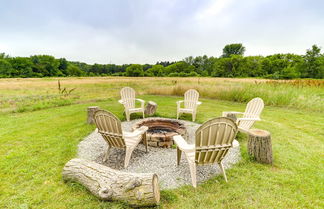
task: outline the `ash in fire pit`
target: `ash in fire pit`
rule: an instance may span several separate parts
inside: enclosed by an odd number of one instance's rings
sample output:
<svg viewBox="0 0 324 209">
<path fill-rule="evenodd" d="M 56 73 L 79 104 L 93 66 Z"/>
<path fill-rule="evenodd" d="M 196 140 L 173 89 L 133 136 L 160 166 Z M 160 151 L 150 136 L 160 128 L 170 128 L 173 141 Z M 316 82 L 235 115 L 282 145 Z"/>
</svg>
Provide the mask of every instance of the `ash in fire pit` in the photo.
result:
<svg viewBox="0 0 324 209">
<path fill-rule="evenodd" d="M 140 121 L 135 124 L 134 123 L 133 129 L 136 129 L 142 126 L 146 126 L 148 127 L 147 136 L 148 145 L 150 146 L 157 147 L 165 147 L 169 148 L 173 145 L 173 141 L 172 137 L 175 135 L 181 135 L 186 138 L 187 138 L 187 131 L 183 123 L 178 120 L 162 118 L 148 118 Z"/>
</svg>

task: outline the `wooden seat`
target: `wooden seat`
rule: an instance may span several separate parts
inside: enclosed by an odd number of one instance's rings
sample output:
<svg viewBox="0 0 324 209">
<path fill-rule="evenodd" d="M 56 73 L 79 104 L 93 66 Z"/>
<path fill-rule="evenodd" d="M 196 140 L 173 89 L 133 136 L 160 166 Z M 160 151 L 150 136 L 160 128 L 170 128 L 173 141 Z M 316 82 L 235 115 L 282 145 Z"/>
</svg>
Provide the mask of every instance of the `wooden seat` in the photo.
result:
<svg viewBox="0 0 324 209">
<path fill-rule="evenodd" d="M 248 102 L 248 103 L 246 107 L 245 112 L 233 112 L 235 111 L 229 112 L 224 112 L 223 111 L 222 116 L 226 117 L 228 114 L 232 114 L 237 115 L 241 114 L 242 116 L 241 118 L 237 118 L 236 120 L 237 126 L 238 124 L 239 131 L 246 133 L 247 133 L 254 124 L 256 121 L 260 121 L 261 120 L 260 116 L 262 111 L 264 107 L 264 103 L 262 99 L 260 98 L 255 98 Z"/>
<path fill-rule="evenodd" d="M 127 121 L 130 121 L 130 115 L 133 114 L 131 113 L 142 112 L 143 116 L 143 118 L 145 117 L 144 113 L 144 109 L 145 101 L 141 99 L 137 99 L 135 98 L 136 94 L 134 89 L 129 87 L 123 87 L 120 92 L 121 98 L 119 101 L 119 103 L 123 104 L 125 109 L 125 113 Z M 136 100 L 137 102 L 138 100 L 141 104 L 141 106 L 139 107 L 135 107 Z"/>
<path fill-rule="evenodd" d="M 106 153 L 104 157 L 105 162 L 108 158 L 110 148 L 113 147 L 124 149 L 126 152 L 124 164 L 125 169 L 128 166 L 131 155 L 134 150 L 141 140 L 143 140 L 146 147 L 146 153 L 147 149 L 146 132 L 149 127 L 143 126 L 131 132 L 122 131 L 121 124 L 120 120 L 116 116 L 110 112 L 103 110 L 99 110 L 95 112 L 94 120 L 99 132 L 108 144 L 108 148 Z"/>
<path fill-rule="evenodd" d="M 222 161 L 228 152 L 229 149 L 233 146 L 233 142 L 235 137 L 237 133 L 237 125 L 231 119 L 224 117 L 219 118 L 211 119 L 200 126 L 197 130 L 195 134 L 195 144 L 189 144 L 184 140 L 182 136 L 178 135 L 173 137 L 174 141 L 177 146 L 177 164 L 180 165 L 181 156 L 182 152 L 184 152 L 189 164 L 190 171 L 192 180 L 192 184 L 195 188 L 197 186 L 196 173 L 196 165 L 204 165 L 217 163 L 220 167 L 224 176 L 226 182 L 227 180 L 225 170 L 223 166 Z"/>
<path fill-rule="evenodd" d="M 192 114 L 192 121 L 195 121 L 196 117 L 197 107 L 202 103 L 198 101 L 199 97 L 199 92 L 193 89 L 190 89 L 186 91 L 184 95 L 184 100 L 179 101 L 175 102 L 177 103 L 177 119 L 178 119 L 180 114 L 183 113 L 187 113 Z M 182 109 L 181 104 L 183 103 L 185 105 L 183 105 L 184 107 Z"/>
</svg>

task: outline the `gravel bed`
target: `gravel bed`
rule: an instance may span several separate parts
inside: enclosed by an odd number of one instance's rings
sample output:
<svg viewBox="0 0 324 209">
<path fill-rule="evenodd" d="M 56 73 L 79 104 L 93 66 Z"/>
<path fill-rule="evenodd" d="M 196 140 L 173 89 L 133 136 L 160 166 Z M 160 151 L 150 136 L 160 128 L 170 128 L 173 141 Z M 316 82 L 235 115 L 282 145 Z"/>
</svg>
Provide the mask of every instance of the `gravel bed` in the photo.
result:
<svg viewBox="0 0 324 209">
<path fill-rule="evenodd" d="M 109 160 L 103 164 L 103 158 L 104 154 L 107 149 L 107 144 L 98 132 L 95 130 L 78 145 L 78 157 L 96 162 L 110 167 L 116 169 L 130 172 L 147 173 L 156 173 L 159 177 L 160 185 L 161 189 L 170 189 L 185 185 L 191 185 L 191 179 L 189 166 L 183 153 L 182 156 L 181 162 L 178 167 L 176 163 L 176 149 L 168 148 L 162 148 L 148 147 L 148 153 L 145 153 L 145 148 L 143 144 L 139 144 L 133 152 L 129 165 L 125 170 L 123 167 L 125 154 L 124 150 L 115 148 L 111 149 L 109 156 Z M 200 183 L 207 180 L 213 176 L 221 174 L 221 171 L 217 164 L 212 165 L 197 166 L 197 181 Z M 239 144 L 235 139 L 234 144 L 236 146 L 232 147 L 223 161 L 223 165 L 227 169 L 239 161 L 241 157 Z M 187 129 L 189 137 L 188 142 L 193 144 L 194 140 L 194 133 L 200 125 L 189 121 L 182 121 L 185 125 Z M 131 131 L 132 125 L 140 120 L 133 120 L 129 122 L 122 122 L 122 128 L 126 131 Z"/>
</svg>

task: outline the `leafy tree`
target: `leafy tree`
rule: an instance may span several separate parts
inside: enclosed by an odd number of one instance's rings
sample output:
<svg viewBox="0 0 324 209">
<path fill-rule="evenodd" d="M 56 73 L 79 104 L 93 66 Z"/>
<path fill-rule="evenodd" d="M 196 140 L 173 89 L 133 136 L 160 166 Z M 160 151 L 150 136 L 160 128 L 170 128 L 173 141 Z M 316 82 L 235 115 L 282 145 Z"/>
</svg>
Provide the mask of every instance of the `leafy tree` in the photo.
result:
<svg viewBox="0 0 324 209">
<path fill-rule="evenodd" d="M 14 70 L 13 69 L 12 77 L 21 77 L 25 78 L 30 77 L 34 77 L 33 70 L 32 71 L 33 65 L 33 63 L 29 58 L 25 57 L 14 57 L 10 59 L 10 61 L 11 65 Z"/>
<path fill-rule="evenodd" d="M 308 50 L 304 56 L 292 54 L 276 54 L 265 57 L 261 56 L 251 56 L 243 57 L 245 47 L 241 44 L 229 44 L 224 47 L 223 54 L 220 58 L 210 57 L 205 55 L 196 57 L 190 56 L 181 61 L 175 62 L 164 61 L 152 66 L 148 64 L 143 65 L 135 64 L 131 65 L 127 64 L 122 65 L 108 64 L 96 64 L 90 65 L 86 63 L 68 61 L 64 58 L 56 59 L 52 56 L 46 55 L 37 55 L 29 57 L 10 57 L 4 53 L 0 53 L 0 77 L 32 77 L 55 76 L 108 76 L 106 75 L 120 76 L 180 76 L 184 77 L 189 76 L 207 76 L 230 77 L 263 77 L 279 79 L 286 79 L 303 77 L 320 78 L 324 78 L 324 54 L 321 54 L 321 50 L 318 46 L 314 45 Z"/>
<path fill-rule="evenodd" d="M 4 53 L 0 53 L 0 59 L 5 59 L 9 58 L 9 55 L 7 55 Z"/>
<path fill-rule="evenodd" d="M 261 56 L 250 56 L 248 57 L 244 57 L 243 62 L 240 69 L 240 74 L 237 76 L 246 77 L 258 77 L 266 75 L 266 73 L 262 67 L 262 62 L 264 58 Z"/>
<path fill-rule="evenodd" d="M 176 62 L 163 61 L 155 63 L 158 65 L 162 65 L 162 66 L 166 67 L 175 63 Z"/>
<path fill-rule="evenodd" d="M 7 59 L 0 59 L 0 77 L 5 77 L 3 78 L 10 77 L 11 77 L 13 73 L 14 69 L 12 67 L 10 63 Z"/>
<path fill-rule="evenodd" d="M 233 43 L 235 44 L 230 44 L 226 45 L 223 49 L 223 53 L 222 57 L 230 57 L 232 55 L 241 55 L 243 56 L 245 51 L 245 47 L 240 43 Z"/>
<path fill-rule="evenodd" d="M 31 57 L 32 62 L 34 63 L 33 68 L 33 72 L 37 74 L 36 75 L 40 77 L 49 76 L 61 76 L 62 74 L 62 72 L 58 69 L 59 63 L 60 62 L 53 57 L 54 56 L 44 55 L 36 55 Z"/>
<path fill-rule="evenodd" d="M 130 65 L 130 66 L 126 68 L 126 76 L 137 77 L 145 76 L 144 75 L 144 73 L 142 65 L 138 64 L 134 64 Z"/>
<path fill-rule="evenodd" d="M 194 59 L 192 56 L 188 56 L 190 57 L 186 57 L 183 61 L 188 64 L 191 65 L 193 65 Z"/>
<path fill-rule="evenodd" d="M 211 76 L 216 77 L 233 77 L 232 69 L 233 69 L 232 65 L 231 60 L 230 58 L 220 58 L 222 59 L 218 59 L 215 63 L 214 61 L 213 68 L 213 70 L 211 74 Z"/>
<path fill-rule="evenodd" d="M 301 71 L 301 75 L 302 77 L 317 78 L 323 78 L 323 74 L 324 67 L 323 56 L 320 52 L 321 50 L 317 45 L 313 45 L 311 49 L 309 49 L 306 51 L 306 55 L 302 58 L 304 58 L 304 64 L 300 66 L 302 67 L 300 71 Z"/>
<path fill-rule="evenodd" d="M 82 70 L 77 66 L 72 64 L 69 64 L 66 71 L 67 73 L 67 75 L 72 76 L 82 76 L 84 74 Z"/>
<path fill-rule="evenodd" d="M 193 66 L 195 67 L 197 73 L 201 75 L 206 76 L 211 75 L 211 73 L 213 69 L 213 65 L 215 61 L 217 58 L 212 57 L 208 58 L 209 57 L 205 55 L 203 56 L 199 56 L 194 58 L 193 62 Z"/>
<path fill-rule="evenodd" d="M 147 75 L 152 76 L 160 76 L 158 77 L 164 76 L 164 67 L 161 65 L 155 64 L 157 65 L 154 65 L 146 71 Z"/>
<path fill-rule="evenodd" d="M 68 63 L 69 64 L 67 60 L 64 58 L 60 58 L 59 60 L 59 64 L 58 68 L 63 74 L 63 75 L 67 76 L 69 75 L 67 71 L 68 67 Z"/>
<path fill-rule="evenodd" d="M 183 61 L 180 61 L 166 67 L 165 70 L 166 74 L 175 73 L 179 73 L 181 72 L 188 73 L 195 70 L 195 67 Z"/>
<path fill-rule="evenodd" d="M 282 71 L 281 75 L 279 75 L 279 78 L 288 79 L 298 78 L 300 77 L 300 73 L 298 69 L 294 66 L 289 66 L 285 68 Z"/>
</svg>

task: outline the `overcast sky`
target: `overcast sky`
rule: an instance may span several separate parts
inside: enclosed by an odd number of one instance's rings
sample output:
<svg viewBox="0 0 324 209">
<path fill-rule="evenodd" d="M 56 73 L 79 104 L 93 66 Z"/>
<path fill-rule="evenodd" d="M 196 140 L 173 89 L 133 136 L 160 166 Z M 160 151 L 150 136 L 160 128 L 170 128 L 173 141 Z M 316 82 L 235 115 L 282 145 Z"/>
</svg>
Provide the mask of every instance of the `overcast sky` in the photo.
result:
<svg viewBox="0 0 324 209">
<path fill-rule="evenodd" d="M 246 48 L 246 55 L 267 55 L 277 53 L 293 53 L 302 54 L 314 44 L 324 47 L 324 0 L 201 0 L 51 0 L 0 0 L 0 52 L 4 52 L 12 56 L 28 56 L 36 54 L 49 54 L 58 58 L 64 57 L 70 60 L 91 63 L 113 63 L 117 64 L 136 63 L 148 63 L 152 64 L 158 61 L 166 61 L 181 60 L 188 56 L 197 56 L 205 54 L 209 56 L 220 56 L 225 45 L 231 43 L 242 43 Z"/>
</svg>

